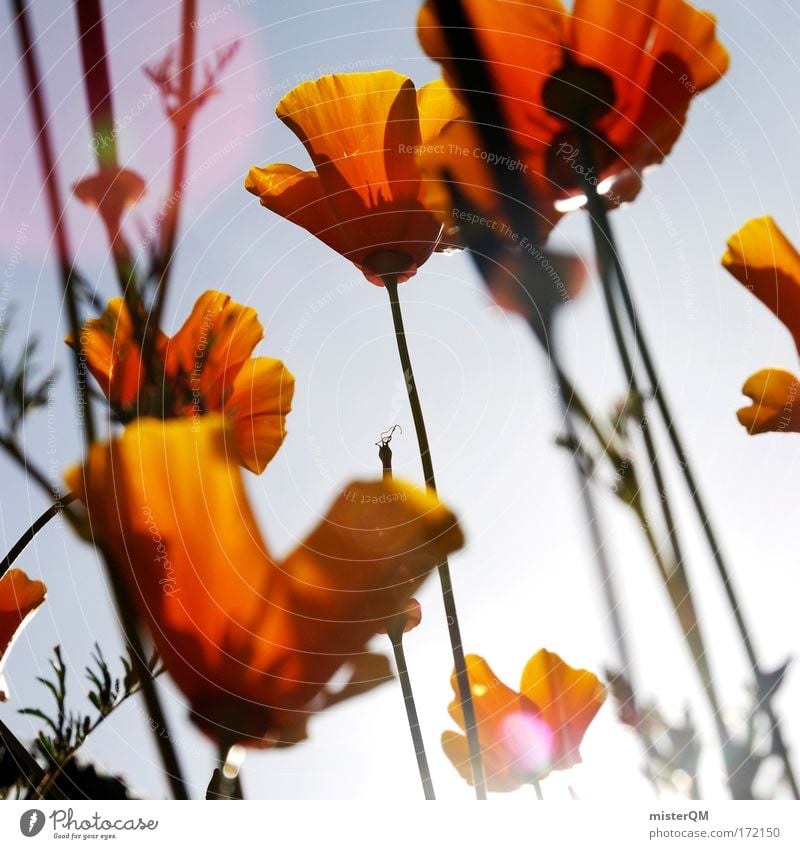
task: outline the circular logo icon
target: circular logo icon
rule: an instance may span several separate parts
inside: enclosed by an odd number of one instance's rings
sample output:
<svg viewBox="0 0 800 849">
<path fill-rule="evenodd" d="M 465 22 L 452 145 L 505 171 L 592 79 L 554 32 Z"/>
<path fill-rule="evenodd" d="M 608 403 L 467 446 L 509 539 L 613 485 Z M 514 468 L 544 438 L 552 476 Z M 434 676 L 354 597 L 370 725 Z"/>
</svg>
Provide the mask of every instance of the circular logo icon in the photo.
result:
<svg viewBox="0 0 800 849">
<path fill-rule="evenodd" d="M 45 824 L 46 818 L 42 811 L 35 809 L 29 809 L 23 813 L 20 819 L 20 832 L 27 837 L 33 837 L 39 834 L 42 830 Z"/>
</svg>

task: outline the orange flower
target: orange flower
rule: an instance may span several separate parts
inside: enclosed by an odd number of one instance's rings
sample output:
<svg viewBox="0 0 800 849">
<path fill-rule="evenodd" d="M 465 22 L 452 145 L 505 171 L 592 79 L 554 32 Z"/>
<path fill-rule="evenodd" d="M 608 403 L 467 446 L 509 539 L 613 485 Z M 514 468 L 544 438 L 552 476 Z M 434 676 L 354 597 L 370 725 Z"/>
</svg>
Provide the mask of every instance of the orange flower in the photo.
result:
<svg viewBox="0 0 800 849">
<path fill-rule="evenodd" d="M 446 170 L 477 209 L 492 211 L 503 205 L 495 175 L 500 168 L 513 168 L 527 185 L 538 207 L 532 226 L 546 230 L 557 218 L 553 206 L 565 211 L 580 205 L 587 176 L 614 205 L 635 197 L 641 187 L 641 170 L 664 160 L 681 133 L 692 97 L 718 80 L 728 67 L 728 54 L 715 37 L 715 17 L 681 0 L 576 0 L 571 15 L 558 0 L 463 0 L 462 5 L 486 68 L 514 151 L 487 151 L 480 148 L 478 126 L 456 122 L 445 129 L 437 149 L 420 158 L 425 172 L 440 177 Z M 439 25 L 433 2 L 426 0 L 418 18 L 418 35 L 425 52 L 443 66 L 445 80 L 457 91 L 461 86 L 460 72 L 474 56 L 454 56 L 448 40 L 459 41 L 459 32 L 446 33 Z M 446 208 L 441 185 L 432 189 L 437 208 Z M 595 169 L 592 173 L 582 159 L 589 153 Z"/>
<path fill-rule="evenodd" d="M 46 587 L 42 582 L 29 579 L 25 572 L 19 569 L 10 569 L 0 580 L 0 702 L 7 700 L 6 686 L 2 674 L 2 669 L 10 649 L 15 638 L 37 609 L 43 602 L 46 596 Z"/>
<path fill-rule="evenodd" d="M 728 249 L 722 259 L 723 266 L 777 316 L 790 332 L 800 354 L 800 255 L 770 216 L 766 216 L 750 221 L 728 240 Z M 741 391 L 754 402 L 751 406 L 740 409 L 737 413 L 738 419 L 751 435 L 769 432 L 800 432 L 800 405 L 798 401 L 800 382 L 792 373 L 780 368 L 764 369 L 749 377 Z"/>
<path fill-rule="evenodd" d="M 737 410 L 738 421 L 753 435 L 771 432 L 800 432 L 800 380 L 789 372 L 778 368 L 762 369 L 747 379 L 742 390 L 743 394 L 752 400 L 753 405 Z"/>
<path fill-rule="evenodd" d="M 305 172 L 285 163 L 251 168 L 245 183 L 246 189 L 260 198 L 261 204 L 306 229 L 361 269 L 368 280 L 380 286 L 382 274 L 396 274 L 401 282 L 414 275 L 436 247 L 442 226 L 422 202 L 422 182 L 415 163 L 415 154 L 434 140 L 443 126 L 463 111 L 458 102 L 440 80 L 416 90 L 411 80 L 392 71 L 328 75 L 297 86 L 278 103 L 277 115 L 302 141 L 317 170 Z"/>
<path fill-rule="evenodd" d="M 255 473 L 261 473 L 279 448 L 285 436 L 285 418 L 291 407 L 295 379 L 278 359 L 249 356 L 263 336 L 263 329 L 254 310 L 234 302 L 227 294 L 207 290 L 197 301 L 189 317 L 177 333 L 169 339 L 158 330 L 154 346 L 157 380 L 145 372 L 127 305 L 121 298 L 112 299 L 102 317 L 86 322 L 81 340 L 89 369 L 97 380 L 120 420 L 129 421 L 140 415 L 159 415 L 165 418 L 190 417 L 196 424 L 203 415 L 224 410 L 234 423 L 232 436 L 242 464 Z"/>
<path fill-rule="evenodd" d="M 728 240 L 727 250 L 722 259 L 723 266 L 777 316 L 792 334 L 798 351 L 800 354 L 800 255 L 770 216 L 750 220 Z"/>
<path fill-rule="evenodd" d="M 522 675 L 520 692 L 515 692 L 499 680 L 482 657 L 471 654 L 466 659 L 489 790 L 501 792 L 515 790 L 527 783 L 543 778 L 552 770 L 566 769 L 581 762 L 579 747 L 589 725 L 606 698 L 606 688 L 593 673 L 568 666 L 558 655 L 541 648 L 527 663 Z M 467 738 L 447 730 L 441 738 L 445 753 L 462 776 L 471 784 L 472 778 Z M 463 730 L 465 726 L 460 701 L 457 697 L 449 706 L 449 713 Z M 451 680 L 454 691 L 458 693 L 455 672 Z"/>
<path fill-rule="evenodd" d="M 464 542 L 454 516 L 429 492 L 420 491 L 396 481 L 350 483 L 311 534 L 282 562 L 275 561 L 265 546 L 248 501 L 239 469 L 226 457 L 224 418 L 209 414 L 196 428 L 187 420 L 140 419 L 128 426 L 118 440 L 94 446 L 84 467 L 68 474 L 68 483 L 85 503 L 95 533 L 126 581 L 169 673 L 189 700 L 195 722 L 218 741 L 254 745 L 287 744 L 304 738 L 308 715 L 327 703 L 326 685 L 341 667 L 362 661 L 369 639 L 407 609 L 413 587 L 445 556 Z"/>
</svg>

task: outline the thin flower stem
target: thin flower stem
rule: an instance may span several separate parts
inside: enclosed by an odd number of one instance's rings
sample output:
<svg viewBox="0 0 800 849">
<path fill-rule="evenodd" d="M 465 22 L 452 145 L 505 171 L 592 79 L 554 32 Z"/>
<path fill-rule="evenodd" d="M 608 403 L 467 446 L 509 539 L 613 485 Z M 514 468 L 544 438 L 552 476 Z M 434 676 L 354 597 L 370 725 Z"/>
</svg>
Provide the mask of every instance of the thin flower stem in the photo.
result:
<svg viewBox="0 0 800 849">
<path fill-rule="evenodd" d="M 485 778 L 470 684 L 463 648 L 451 575 L 446 557 L 438 568 L 460 700 L 464 718 L 476 797 L 480 800 L 486 800 Z M 386 275 L 383 281 L 389 297 L 397 345 L 418 442 L 425 483 L 435 492 L 436 487 L 430 449 L 421 405 L 406 339 L 398 293 L 398 284 L 396 276 Z"/>
<path fill-rule="evenodd" d="M 23 534 L 12 547 L 0 563 L 0 581 L 4 577 L 15 561 L 40 530 L 46 526 L 52 518 L 66 508 L 77 496 L 73 493 L 69 493 L 45 510 Z"/>
<path fill-rule="evenodd" d="M 60 496 L 58 491 L 49 480 L 44 472 L 29 459 L 12 434 L 8 436 L 3 435 L 0 438 L 0 445 L 7 453 L 34 482 L 52 499 L 59 500 Z"/>
<path fill-rule="evenodd" d="M 544 800 L 543 791 L 542 792 L 541 781 L 537 780 L 532 781 L 537 800 L 542 801 Z"/>
<path fill-rule="evenodd" d="M 425 799 L 432 800 L 436 798 L 423 740 L 403 645 L 403 625 L 401 623 L 387 632 L 391 641 L 396 665 L 401 686 L 409 729 L 412 739 L 421 783 Z"/>
<path fill-rule="evenodd" d="M 403 645 L 404 625 L 404 617 L 386 631 L 392 645 L 409 728 L 415 753 L 423 793 L 426 800 L 435 800 L 435 793 L 427 758 L 424 741 L 422 735 L 413 690 Z M 384 482 L 393 478 L 392 466 L 392 451 L 390 445 L 392 430 L 387 435 L 383 435 L 379 443 L 379 458 L 382 464 L 382 474 Z"/>
<path fill-rule="evenodd" d="M 747 657 L 752 674 L 758 685 L 765 678 L 763 667 L 758 657 L 728 565 L 694 473 L 653 357 L 642 323 L 638 320 L 636 306 L 605 208 L 601 211 L 600 226 L 610 247 L 620 293 L 628 322 L 631 328 L 650 386 L 651 392 L 677 460 L 705 538 L 710 550 L 744 651 Z M 786 778 L 795 799 L 800 799 L 800 789 L 783 736 L 781 723 L 772 706 L 772 693 L 760 693 L 761 705 L 771 725 L 775 750 L 783 762 Z"/>
<path fill-rule="evenodd" d="M 568 440 L 572 448 L 572 464 L 575 470 L 587 527 L 593 552 L 593 559 L 597 566 L 601 587 L 610 621 L 614 645 L 621 668 L 634 692 L 632 663 L 626 629 L 623 624 L 620 604 L 600 527 L 599 515 L 591 489 L 592 474 L 580 449 L 580 441 L 576 430 L 573 405 L 581 402 L 576 390 L 556 359 L 556 351 L 551 347 L 549 353 L 556 380 L 563 420 Z"/>
<path fill-rule="evenodd" d="M 75 275 L 66 226 L 63 202 L 61 196 L 51 137 L 44 102 L 42 80 L 33 44 L 25 0 L 13 0 L 15 15 L 15 25 L 18 36 L 36 134 L 36 145 L 41 167 L 48 210 L 55 246 L 70 331 L 74 344 L 75 375 L 77 394 L 78 420 L 82 423 L 89 443 L 94 441 L 96 430 L 91 402 L 86 386 L 86 358 L 82 348 L 81 335 L 81 324 L 74 287 Z"/>
</svg>

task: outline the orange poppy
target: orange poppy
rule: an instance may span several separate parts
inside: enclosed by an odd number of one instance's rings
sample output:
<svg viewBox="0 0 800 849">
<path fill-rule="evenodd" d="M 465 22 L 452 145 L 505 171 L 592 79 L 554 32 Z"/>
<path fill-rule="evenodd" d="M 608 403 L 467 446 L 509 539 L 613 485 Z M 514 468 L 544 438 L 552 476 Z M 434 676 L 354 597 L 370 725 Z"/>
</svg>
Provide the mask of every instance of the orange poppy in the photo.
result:
<svg viewBox="0 0 800 849">
<path fill-rule="evenodd" d="M 437 246 L 442 225 L 424 205 L 422 181 L 415 163 L 415 155 L 431 143 L 445 124 L 463 112 L 458 101 L 440 80 L 416 90 L 411 79 L 389 70 L 365 73 L 336 74 L 300 84 L 286 95 L 277 106 L 277 115 L 301 140 L 314 164 L 315 171 L 302 171 L 292 165 L 278 164 L 251 168 L 245 182 L 246 189 L 260 198 L 262 205 L 301 226 L 355 264 L 371 282 L 381 286 L 383 274 L 397 275 L 399 283 L 413 276 Z"/>
<path fill-rule="evenodd" d="M 681 0 L 575 0 L 571 15 L 559 0 L 463 0 L 462 4 L 512 144 L 514 151 L 487 151 L 481 148 L 477 126 L 458 121 L 444 129 L 437 149 L 421 156 L 421 166 L 430 176 L 441 177 L 445 172 L 455 179 L 476 209 L 492 211 L 503 205 L 495 175 L 501 167 L 515 169 L 537 205 L 535 226 L 545 233 L 559 213 L 580 206 L 588 177 L 613 206 L 637 196 L 643 169 L 664 160 L 681 133 L 692 97 L 717 81 L 727 70 L 728 54 L 716 37 L 715 17 Z M 461 86 L 459 64 L 476 57 L 454 56 L 431 1 L 427 0 L 419 13 L 418 34 L 424 51 L 443 66 L 444 78 L 457 92 Z M 446 186 L 432 186 L 431 207 L 446 208 Z"/>
<path fill-rule="evenodd" d="M 800 380 L 788 371 L 778 368 L 762 369 L 750 377 L 745 383 L 742 390 L 743 394 L 752 400 L 752 405 L 738 409 L 737 414 L 739 422 L 753 435 L 771 432 L 800 432 Z"/>
<path fill-rule="evenodd" d="M 0 702 L 7 700 L 6 686 L 1 672 L 13 641 L 46 597 L 46 587 L 41 581 L 29 579 L 25 572 L 19 569 L 10 569 L 0 580 Z"/>
<path fill-rule="evenodd" d="M 125 579 L 169 673 L 190 702 L 194 721 L 219 742 L 253 745 L 288 744 L 304 738 L 309 715 L 330 701 L 325 687 L 339 669 L 363 659 L 368 641 L 407 609 L 413 588 L 441 560 L 464 543 L 455 518 L 433 495 L 394 480 L 351 483 L 339 494 L 323 520 L 281 563 L 271 556 L 260 533 L 244 489 L 241 473 L 226 453 L 226 424 L 222 416 L 211 414 L 195 427 L 187 419 L 140 419 L 126 427 L 120 439 L 93 446 L 84 467 L 68 473 L 68 483 L 86 505 L 93 531 Z"/>
<path fill-rule="evenodd" d="M 541 649 L 528 661 L 522 674 L 520 691 L 516 692 L 501 682 L 481 656 L 467 656 L 467 666 L 489 791 L 507 792 L 544 777 L 552 770 L 566 769 L 581 762 L 579 748 L 588 727 L 606 698 L 606 688 L 592 672 L 568 666 L 557 654 Z M 441 738 L 444 751 L 463 778 L 472 783 L 467 737 L 447 730 Z M 459 699 L 455 698 L 449 707 L 450 714 L 463 730 L 465 725 Z M 455 672 L 451 680 L 454 691 L 458 693 Z"/>
<path fill-rule="evenodd" d="M 146 373 L 128 309 L 122 298 L 112 299 L 102 317 L 86 322 L 80 339 L 87 364 L 121 421 L 127 422 L 140 415 L 158 415 L 166 418 L 190 417 L 196 424 L 203 415 L 224 410 L 234 423 L 233 437 L 242 464 L 255 473 L 261 473 L 279 448 L 285 436 L 285 419 L 291 407 L 295 380 L 280 360 L 249 356 L 263 336 L 263 328 L 254 309 L 235 303 L 227 294 L 208 290 L 199 297 L 188 319 L 171 339 L 157 331 L 153 356 L 157 367 Z"/>
<path fill-rule="evenodd" d="M 765 216 L 750 221 L 729 239 L 728 248 L 722 259 L 723 266 L 777 316 L 790 332 L 800 354 L 800 255 L 771 217 Z M 762 369 L 747 379 L 741 391 L 754 403 L 737 411 L 738 419 L 751 435 L 769 432 L 800 432 L 800 405 L 798 401 L 800 382 L 792 373 L 780 368 Z"/>
</svg>

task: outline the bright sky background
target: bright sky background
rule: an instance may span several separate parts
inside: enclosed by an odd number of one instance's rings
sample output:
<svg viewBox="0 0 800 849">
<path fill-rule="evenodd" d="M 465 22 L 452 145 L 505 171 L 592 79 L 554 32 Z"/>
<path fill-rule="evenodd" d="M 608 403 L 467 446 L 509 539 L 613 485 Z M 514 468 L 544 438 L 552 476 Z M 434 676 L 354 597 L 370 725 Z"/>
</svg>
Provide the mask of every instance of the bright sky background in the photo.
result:
<svg viewBox="0 0 800 849">
<path fill-rule="evenodd" d="M 303 231 L 262 209 L 241 185 L 248 166 L 282 160 L 307 168 L 306 152 L 274 115 L 276 101 L 298 82 L 328 72 L 392 67 L 422 84 L 438 75 L 415 41 L 415 1 L 365 0 L 346 3 L 200 0 L 199 52 L 205 55 L 238 35 L 243 47 L 200 118 L 191 150 L 177 266 L 165 318 L 168 332 L 180 325 L 200 292 L 215 287 L 256 308 L 267 332 L 259 353 L 282 358 L 298 379 L 286 443 L 264 476 L 247 480 L 266 537 L 277 554 L 287 551 L 309 530 L 347 479 L 378 474 L 375 442 L 380 432 L 398 422 L 405 432 L 394 441 L 396 473 L 422 480 L 384 292 L 366 282 L 351 265 Z M 790 1 L 705 0 L 732 55 L 730 74 L 693 104 L 685 133 L 667 163 L 649 175 L 639 200 L 613 217 L 638 300 L 675 406 L 766 665 L 777 665 L 800 650 L 796 608 L 800 587 L 796 534 L 800 517 L 798 436 L 747 437 L 734 416 L 744 378 L 766 365 L 797 366 L 789 332 L 718 266 L 728 236 L 749 218 L 769 212 L 799 245 L 800 138 L 796 51 L 800 20 Z M 614 658 L 568 457 L 552 443 L 560 428 L 545 363 L 525 327 L 490 304 L 466 256 L 434 257 L 401 292 L 442 497 L 460 515 L 469 545 L 451 561 L 466 650 L 484 655 L 504 682 L 516 687 L 526 659 L 544 645 L 570 662 L 599 672 Z M 15 339 L 38 334 L 41 362 L 62 367 L 50 405 L 28 423 L 28 448 L 56 481 L 80 456 L 58 281 L 9 3 L 0 14 L 1 298 L 18 305 Z M 250 798 L 419 798 L 420 792 L 398 684 L 393 684 L 312 720 L 310 740 L 290 750 L 248 754 L 244 769 L 244 789 Z M 112 658 L 122 646 L 98 559 L 64 525 L 52 523 L 17 563 L 49 586 L 49 600 L 21 638 L 6 669 L 13 700 L 0 707 L 0 718 L 27 740 L 36 729 L 16 708 L 47 704 L 45 690 L 35 682 L 56 642 L 65 647 L 73 705 L 82 705 L 82 672 L 96 640 Z M 105 2 L 117 118 L 126 124 L 119 140 L 122 162 L 148 178 L 148 196 L 128 220 L 129 233 L 149 224 L 168 190 L 171 131 L 140 67 L 161 57 L 179 35 L 179 3 Z M 637 527 L 610 496 L 603 504 L 613 562 L 631 631 L 639 680 L 674 719 L 689 700 L 708 735 L 708 721 Z M 53 0 L 36 0 L 31 8 L 64 191 L 93 168 L 73 9 Z M 407 638 L 407 650 L 438 796 L 468 800 L 472 793 L 443 756 L 437 740 L 447 727 L 452 662 L 436 581 L 421 591 L 425 622 Z M 646 797 L 635 744 L 607 705 L 586 737 L 583 767 L 544 784 L 548 796 L 565 797 L 568 782 L 585 798 Z M 574 379 L 599 410 L 619 396 L 623 383 L 594 278 L 583 297 L 565 312 L 558 329 Z M 684 505 L 682 526 L 691 529 L 690 565 L 725 702 L 733 711 L 745 704 L 746 671 L 708 554 Z M 145 795 L 167 794 L 141 702 L 135 698 L 93 736 L 86 751 Z M 5 551 L 47 504 L 15 466 L 0 456 L 0 547 Z M 116 292 L 100 222 L 71 198 L 67 223 L 79 267 L 107 298 Z M 212 768 L 212 748 L 189 723 L 182 695 L 163 679 L 161 684 L 193 795 L 202 796 Z M 800 746 L 800 672 L 793 670 L 779 702 L 792 740 Z M 591 257 L 588 221 L 575 213 L 560 226 L 553 242 Z M 714 758 L 706 764 L 706 796 L 720 795 Z M 507 799 L 529 803 L 534 791 L 525 788 Z M 674 495 L 685 495 L 673 473 Z"/>
</svg>

